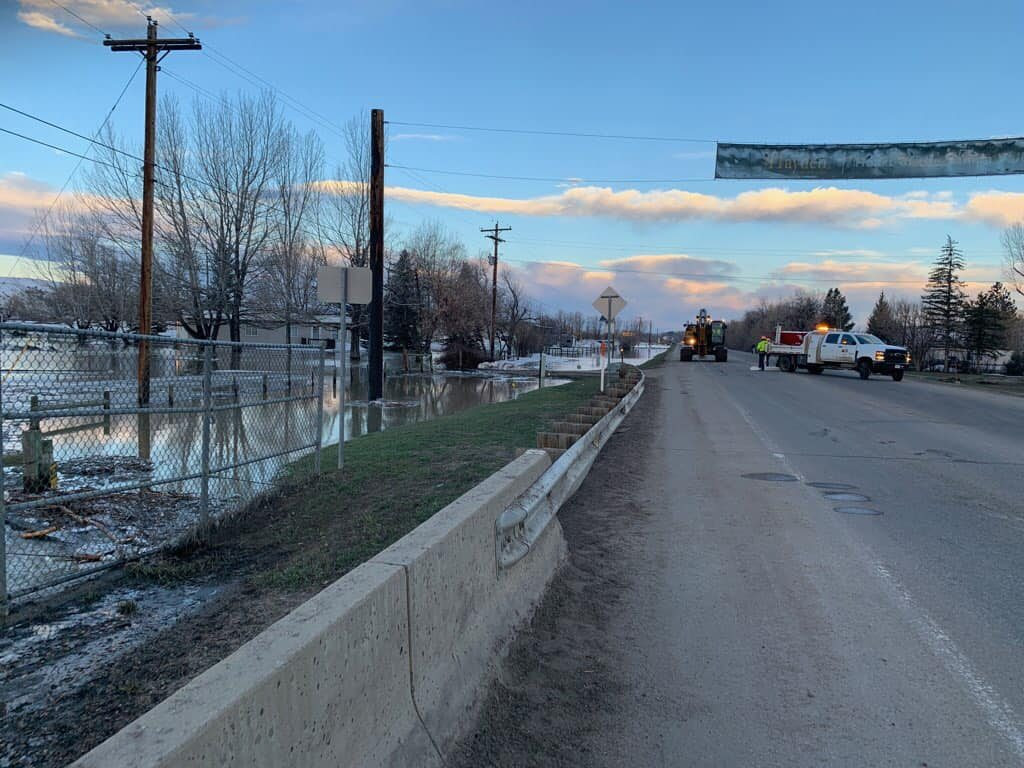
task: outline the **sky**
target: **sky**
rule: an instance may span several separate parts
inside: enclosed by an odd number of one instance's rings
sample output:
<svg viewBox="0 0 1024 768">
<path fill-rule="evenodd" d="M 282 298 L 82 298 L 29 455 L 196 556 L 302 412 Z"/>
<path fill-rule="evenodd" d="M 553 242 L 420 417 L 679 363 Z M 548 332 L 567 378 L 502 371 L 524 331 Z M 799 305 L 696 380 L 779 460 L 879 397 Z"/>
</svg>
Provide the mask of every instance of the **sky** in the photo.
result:
<svg viewBox="0 0 1024 768">
<path fill-rule="evenodd" d="M 947 234 L 961 244 L 971 293 L 1003 277 L 1000 231 L 1024 217 L 1024 179 L 1017 177 L 831 182 L 713 180 L 715 142 L 815 143 L 976 139 L 1024 135 L 1024 102 L 1019 97 L 1019 40 L 1024 4 L 1015 2 L 728 2 L 521 2 L 510 4 L 457 1 L 289 2 L 182 0 L 156 7 L 116 0 L 0 0 L 0 102 L 87 135 L 97 130 L 135 70 L 138 56 L 104 49 L 100 32 L 142 38 L 147 12 L 160 22 L 161 37 L 195 32 L 205 50 L 173 53 L 163 62 L 158 89 L 187 103 L 214 94 L 254 93 L 270 83 L 296 127 L 317 130 L 327 147 L 327 178 L 345 150 L 338 126 L 371 108 L 382 108 L 388 125 L 385 207 L 395 244 L 426 220 L 441 222 L 474 254 L 491 246 L 479 230 L 496 222 L 512 228 L 501 247 L 501 265 L 522 282 L 538 311 L 583 311 L 610 284 L 630 303 L 622 317 L 641 316 L 659 328 L 677 328 L 704 307 L 715 317 L 733 318 L 765 299 L 840 286 L 861 324 L 878 294 L 916 297 Z M 34 218 L 67 186 L 66 196 L 83 185 L 86 161 L 0 132 L 0 276 L 34 276 Z M 144 78 L 140 72 L 129 84 L 110 121 L 129 141 L 141 144 Z M 86 155 L 89 143 L 0 108 L 0 127 Z M 623 139 L 525 133 L 519 131 L 630 136 Z"/>
</svg>

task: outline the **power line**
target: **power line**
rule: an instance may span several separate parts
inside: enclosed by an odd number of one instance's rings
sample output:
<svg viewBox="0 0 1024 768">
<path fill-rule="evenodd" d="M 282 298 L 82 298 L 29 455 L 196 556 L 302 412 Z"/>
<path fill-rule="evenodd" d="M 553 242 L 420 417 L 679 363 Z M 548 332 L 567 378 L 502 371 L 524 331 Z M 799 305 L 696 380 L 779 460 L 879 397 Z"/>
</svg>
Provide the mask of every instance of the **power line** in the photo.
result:
<svg viewBox="0 0 1024 768">
<path fill-rule="evenodd" d="M 51 0 L 52 3 L 62 9 L 70 15 L 102 35 L 106 35 L 108 34 L 66 6 L 55 0 Z"/>
<path fill-rule="evenodd" d="M 141 161 L 140 157 L 133 155 L 126 151 L 75 131 L 4 103 L 0 102 L 0 107 L 73 136 L 84 140 L 93 145 L 98 146 L 133 159 Z M 136 74 L 144 61 L 144 59 L 135 71 Z"/>
<path fill-rule="evenodd" d="M 530 238 L 516 238 L 512 242 L 540 245 L 550 245 L 580 249 L 605 251 L 609 250 L 630 251 L 635 252 L 639 249 L 666 252 L 689 252 L 756 255 L 773 254 L 827 258 L 838 258 L 860 255 L 855 253 L 836 253 L 824 248 L 813 250 L 797 250 L 786 248 L 762 248 L 691 246 L 675 244 L 667 245 L 646 244 L 640 243 L 632 245 L 614 244 L 595 242 Z M 972 254 L 988 256 L 1001 255 L 997 252 L 972 250 Z M 872 256 L 861 256 L 870 260 Z M 879 263 L 893 263 L 880 260 Z"/>
<path fill-rule="evenodd" d="M 730 274 L 726 275 L 710 275 L 703 273 L 690 273 L 669 271 L 634 269 L 622 267 L 595 265 L 585 265 L 571 262 L 519 259 L 505 257 L 505 261 L 510 261 L 518 263 L 560 267 L 585 271 L 644 275 L 659 278 L 678 278 L 706 282 L 733 282 L 737 281 L 758 282 L 805 283 L 818 284 L 845 285 L 897 284 L 922 285 L 928 282 L 925 275 L 919 280 L 894 280 L 882 278 L 859 280 L 839 277 L 827 278 L 796 277 L 785 275 L 771 275 L 763 276 Z M 983 284 L 989 281 L 968 281 L 968 284 Z"/>
<path fill-rule="evenodd" d="M 95 160 L 82 155 L 76 155 L 76 153 L 67 153 L 78 156 L 78 160 L 67 177 L 56 195 L 24 244 L 11 268 L 12 272 L 26 255 L 30 246 L 48 220 L 53 210 L 81 166 L 82 160 Z M 140 70 L 145 61 L 141 60 L 128 79 L 91 139 L 87 139 L 91 143 L 104 129 Z M 13 110 L 26 115 L 20 110 Z"/>
<path fill-rule="evenodd" d="M 72 156 L 114 168 L 118 168 L 110 163 L 52 144 L 43 141 L 2 127 L 0 127 L 0 132 L 2 132 L 16 137 Z"/>
<path fill-rule="evenodd" d="M 674 183 L 714 183 L 723 180 L 711 178 L 663 178 L 659 179 L 645 178 L 599 178 L 563 177 L 548 177 L 501 175 L 483 173 L 412 167 L 389 163 L 386 167 L 420 172 L 458 176 L 500 180 L 539 182 L 555 182 L 576 184 L 581 183 L 632 183 L 636 184 L 657 183 L 669 184 Z"/>
<path fill-rule="evenodd" d="M 39 145 L 85 160 L 111 168 L 116 171 L 123 172 L 123 168 L 113 163 L 83 154 L 1 127 L 0 132 L 8 134 L 32 143 Z M 174 170 L 157 163 L 155 167 L 176 175 L 183 179 L 208 188 L 222 194 L 232 194 L 229 190 L 219 187 L 212 183 Z M 95 144 L 113 149 L 123 155 L 141 162 L 141 158 L 124 151 L 99 142 L 94 142 Z M 221 201 L 201 195 L 195 194 L 195 198 L 215 206 L 221 205 Z M 278 206 L 265 204 L 265 211 L 283 213 L 283 209 Z M 174 186 L 158 179 L 154 182 L 160 186 L 174 191 Z M 30 242 L 24 248 L 19 260 L 23 256 Z M 33 236 L 37 233 L 42 224 L 40 224 Z M 51 207 L 56 203 L 56 198 Z"/>
<path fill-rule="evenodd" d="M 622 140 L 682 143 L 697 143 L 718 144 L 717 140 L 702 138 L 635 135 L 598 133 L 590 132 L 489 127 L 398 121 L 391 120 L 388 124 L 395 125 L 440 129 L 515 134 L 554 136 Z"/>
</svg>

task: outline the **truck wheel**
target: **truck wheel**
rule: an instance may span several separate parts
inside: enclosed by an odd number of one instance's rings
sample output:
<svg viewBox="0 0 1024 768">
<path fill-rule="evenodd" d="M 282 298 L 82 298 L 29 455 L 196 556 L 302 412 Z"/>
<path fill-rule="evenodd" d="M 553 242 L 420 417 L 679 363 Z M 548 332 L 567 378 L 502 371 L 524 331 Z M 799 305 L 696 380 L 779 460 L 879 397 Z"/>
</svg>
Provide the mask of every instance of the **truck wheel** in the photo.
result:
<svg viewBox="0 0 1024 768">
<path fill-rule="evenodd" d="M 807 369 L 809 373 L 817 375 L 822 374 L 824 369 L 823 366 L 816 364 L 808 364 Z"/>
<path fill-rule="evenodd" d="M 892 375 L 893 380 L 897 382 L 901 381 L 904 376 L 904 370 L 895 370 Z"/>
<path fill-rule="evenodd" d="M 778 359 L 778 367 L 785 372 L 794 372 L 796 369 L 796 363 L 792 356 L 788 355 L 784 355 Z"/>
<path fill-rule="evenodd" d="M 856 369 L 861 379 L 866 380 L 871 376 L 871 365 L 869 361 L 863 359 L 857 362 Z"/>
<path fill-rule="evenodd" d="M 715 352 L 715 358 L 716 362 L 727 362 L 727 350 L 719 350 Z"/>
</svg>

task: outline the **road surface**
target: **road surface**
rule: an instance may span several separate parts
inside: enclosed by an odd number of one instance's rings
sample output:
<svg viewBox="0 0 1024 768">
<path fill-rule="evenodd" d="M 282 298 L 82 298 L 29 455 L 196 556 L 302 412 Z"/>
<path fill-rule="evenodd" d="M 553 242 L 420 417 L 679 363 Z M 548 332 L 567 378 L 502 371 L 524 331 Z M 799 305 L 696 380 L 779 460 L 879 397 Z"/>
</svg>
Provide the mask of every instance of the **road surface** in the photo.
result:
<svg viewBox="0 0 1024 768">
<path fill-rule="evenodd" d="M 571 559 L 506 661 L 476 730 L 458 748 L 458 765 L 703 766 L 1024 766 L 1024 399 L 922 382 L 827 372 L 822 376 L 751 371 L 751 356 L 733 353 L 729 364 L 671 362 L 649 374 L 648 393 L 606 449 L 577 495 L 561 514 Z M 866 496 L 827 498 L 833 492 Z"/>
</svg>

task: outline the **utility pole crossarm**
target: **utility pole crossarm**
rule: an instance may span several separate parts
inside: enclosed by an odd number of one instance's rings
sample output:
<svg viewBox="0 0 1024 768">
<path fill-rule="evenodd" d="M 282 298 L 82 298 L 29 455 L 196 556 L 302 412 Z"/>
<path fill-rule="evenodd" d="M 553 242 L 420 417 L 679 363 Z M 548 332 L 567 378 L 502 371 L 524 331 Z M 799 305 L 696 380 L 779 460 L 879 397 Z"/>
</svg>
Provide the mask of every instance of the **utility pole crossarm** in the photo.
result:
<svg viewBox="0 0 1024 768">
<path fill-rule="evenodd" d="M 499 244 L 506 241 L 500 237 L 500 232 L 511 231 L 511 227 L 500 228 L 496 220 L 494 227 L 490 228 L 481 228 L 481 231 L 487 239 L 493 240 L 494 244 L 494 254 L 492 260 L 492 300 L 490 334 L 490 360 L 494 362 L 495 340 L 496 304 L 498 257 L 498 250 Z"/>
</svg>

